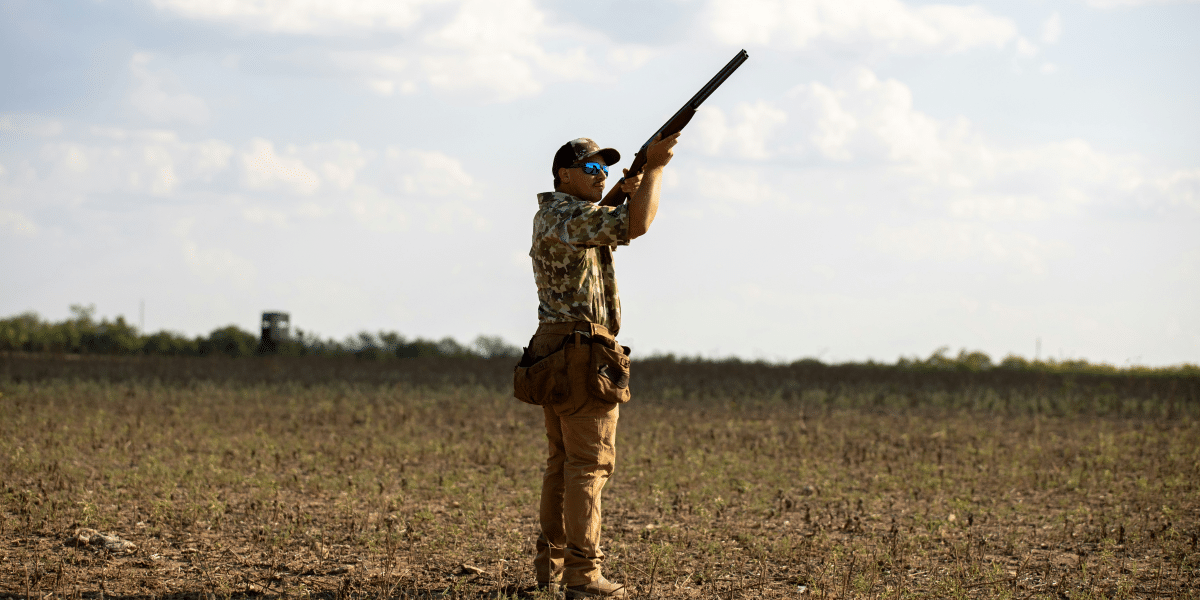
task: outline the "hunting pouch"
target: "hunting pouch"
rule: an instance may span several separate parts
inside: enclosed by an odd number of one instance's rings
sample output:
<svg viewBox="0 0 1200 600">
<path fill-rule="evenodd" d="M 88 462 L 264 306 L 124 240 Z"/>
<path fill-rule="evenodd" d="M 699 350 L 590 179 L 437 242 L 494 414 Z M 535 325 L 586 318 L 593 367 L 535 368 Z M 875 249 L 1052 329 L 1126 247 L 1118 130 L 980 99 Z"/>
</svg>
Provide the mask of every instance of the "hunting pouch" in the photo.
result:
<svg viewBox="0 0 1200 600">
<path fill-rule="evenodd" d="M 591 395 L 605 401 L 615 403 L 623 403 L 630 400 L 630 391 L 629 387 L 630 369 L 629 348 L 617 344 L 615 340 L 596 335 L 592 337 L 590 357 L 590 372 L 587 381 Z"/>
<path fill-rule="evenodd" d="M 566 400 L 570 394 L 566 373 L 565 349 L 560 347 L 557 351 L 539 360 L 535 361 L 526 347 L 520 361 L 514 369 L 514 396 L 524 402 L 536 405 L 554 405 Z"/>
</svg>

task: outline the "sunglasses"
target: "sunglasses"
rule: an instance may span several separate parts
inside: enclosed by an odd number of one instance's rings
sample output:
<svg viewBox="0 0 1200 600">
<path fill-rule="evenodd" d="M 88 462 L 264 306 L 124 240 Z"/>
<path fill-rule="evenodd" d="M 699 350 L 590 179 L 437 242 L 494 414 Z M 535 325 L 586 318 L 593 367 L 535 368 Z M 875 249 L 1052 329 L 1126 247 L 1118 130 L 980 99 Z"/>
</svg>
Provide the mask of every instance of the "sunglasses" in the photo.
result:
<svg viewBox="0 0 1200 600">
<path fill-rule="evenodd" d="M 582 165 L 575 165 L 582 169 L 585 174 L 594 175 L 598 175 L 603 174 L 604 177 L 607 177 L 609 172 L 605 165 L 595 162 L 589 162 Z"/>
</svg>

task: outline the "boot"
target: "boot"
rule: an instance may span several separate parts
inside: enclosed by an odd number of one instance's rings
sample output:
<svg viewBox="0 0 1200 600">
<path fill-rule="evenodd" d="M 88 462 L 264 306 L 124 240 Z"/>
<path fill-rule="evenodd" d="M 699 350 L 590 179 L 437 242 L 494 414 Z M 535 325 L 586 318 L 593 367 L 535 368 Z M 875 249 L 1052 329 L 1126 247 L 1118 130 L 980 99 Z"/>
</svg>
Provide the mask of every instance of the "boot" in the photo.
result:
<svg viewBox="0 0 1200 600">
<path fill-rule="evenodd" d="M 569 599 L 606 598 L 614 598 L 623 599 L 627 597 L 626 589 L 624 585 L 610 582 L 602 576 L 596 580 L 585 585 L 567 587 L 566 596 Z"/>
</svg>

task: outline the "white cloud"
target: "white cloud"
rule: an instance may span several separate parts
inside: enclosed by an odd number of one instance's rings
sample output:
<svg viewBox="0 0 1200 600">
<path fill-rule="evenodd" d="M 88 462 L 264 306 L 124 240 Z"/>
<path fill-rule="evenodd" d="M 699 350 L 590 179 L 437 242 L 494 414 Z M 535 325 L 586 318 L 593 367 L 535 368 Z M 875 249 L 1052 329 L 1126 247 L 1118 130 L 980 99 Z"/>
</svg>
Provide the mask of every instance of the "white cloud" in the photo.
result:
<svg viewBox="0 0 1200 600">
<path fill-rule="evenodd" d="M 359 174 L 375 156 L 375 152 L 361 147 L 357 142 L 346 140 L 335 140 L 328 142 L 322 142 L 303 145 L 289 145 L 285 151 L 290 160 L 298 161 L 294 166 L 312 165 L 316 172 L 320 174 L 322 181 L 330 183 L 337 190 L 351 190 L 355 185 Z"/>
<path fill-rule="evenodd" d="M 1192 169 L 1190 170 L 1180 170 L 1160 177 L 1151 184 L 1161 192 L 1172 206 L 1187 206 L 1200 213 L 1200 169 Z"/>
<path fill-rule="evenodd" d="M 135 53 L 130 62 L 130 71 L 134 86 L 129 96 L 130 103 L 140 112 L 156 122 L 165 122 L 180 121 L 196 124 L 206 122 L 210 114 L 207 105 L 202 99 L 178 90 L 179 85 L 175 77 L 169 70 L 159 69 L 152 71 L 150 67 L 153 57 L 146 53 Z"/>
<path fill-rule="evenodd" d="M 407 206 L 424 217 L 423 222 L 427 230 L 442 233 L 456 231 L 459 226 L 466 226 L 478 232 L 490 228 L 490 221 L 478 211 L 475 202 L 482 196 L 482 192 L 472 176 L 465 170 L 459 160 L 439 152 L 405 149 L 390 146 L 386 152 L 386 170 L 392 175 L 394 187 Z M 375 209 L 381 208 L 377 202 Z"/>
<path fill-rule="evenodd" d="M 254 138 L 241 156 L 245 184 L 252 190 L 271 190 L 283 188 L 299 194 L 313 194 L 320 185 L 320 179 L 303 161 L 295 157 L 295 147 L 288 153 L 294 156 L 279 156 L 275 151 L 273 142 L 260 138 Z"/>
<path fill-rule="evenodd" d="M 770 154 L 767 149 L 767 143 L 779 126 L 787 122 L 787 114 L 769 103 L 761 100 L 753 104 L 744 102 L 739 104 L 734 110 L 736 125 L 729 126 L 723 112 L 717 107 L 704 107 L 697 113 L 697 133 L 701 147 L 709 154 L 716 154 L 726 145 L 731 146 L 736 155 L 744 158 L 759 159 L 769 158 Z"/>
<path fill-rule="evenodd" d="M 34 138 L 51 137 L 58 135 L 64 130 L 61 122 L 38 115 L 15 113 L 0 114 L 0 132 L 12 136 L 25 138 L 30 137 Z"/>
<path fill-rule="evenodd" d="M 13 234 L 25 237 L 35 237 L 40 230 L 35 223 L 20 213 L 10 210 L 0 209 L 0 230 L 7 230 Z"/>
<path fill-rule="evenodd" d="M 1093 8 L 1105 9 L 1109 9 L 1125 7 L 1133 7 L 1149 5 L 1176 4 L 1190 4 L 1200 2 L 1200 0 L 1085 0 L 1086 4 Z"/>
<path fill-rule="evenodd" d="M 233 150 L 231 146 L 217 140 L 182 142 L 174 132 L 159 130 L 128 130 L 109 128 L 91 128 L 93 140 L 52 142 L 43 145 L 40 154 L 47 167 L 43 184 L 59 190 L 73 190 L 83 194 L 114 192 L 143 193 L 161 196 L 171 195 L 182 183 L 205 184 L 228 167 Z"/>
<path fill-rule="evenodd" d="M 804 48 L 819 42 L 861 46 L 903 52 L 958 52 L 977 47 L 1002 47 L 1017 37 L 1017 27 L 1010 19 L 994 15 L 981 7 L 940 5 L 910 6 L 898 0 L 713 0 L 707 10 L 706 23 L 718 40 L 731 45 L 767 45 L 786 48 Z"/>
<path fill-rule="evenodd" d="M 987 262 L 1007 264 L 1038 276 L 1047 275 L 1047 259 L 1070 254 L 1071 248 L 1063 242 L 1045 241 L 1024 232 L 1001 232 L 976 223 L 945 221 L 932 221 L 905 227 L 880 225 L 869 239 L 882 253 L 911 261 L 961 262 L 978 259 Z"/>
<path fill-rule="evenodd" d="M 34 222 L 37 207 L 53 204 L 77 205 L 114 192 L 129 200 L 139 194 L 178 198 L 181 192 L 227 197 L 235 216 L 248 222 L 290 228 L 295 219 L 327 219 L 342 215 L 352 217 L 367 229 L 389 232 L 407 231 L 414 223 L 432 231 L 484 230 L 491 226 L 477 204 L 484 190 L 458 159 L 441 152 L 392 146 L 380 152 L 348 139 L 278 147 L 270 140 L 254 137 L 239 150 L 219 139 L 185 143 L 172 131 L 92 127 L 83 139 L 43 142 L 36 162 L 20 162 L 11 169 L 0 165 L 0 193 L 7 202 L 0 217 L 0 229 L 33 236 L 38 230 Z M 184 240 L 184 251 L 190 265 L 204 273 L 233 272 L 239 281 L 247 281 L 254 273 L 242 261 L 220 249 L 207 248 L 193 240 Z"/>
<path fill-rule="evenodd" d="M 1062 31 L 1062 27 L 1060 14 L 1056 11 L 1042 24 L 1041 42 L 1048 44 L 1054 44 L 1058 42 L 1061 37 Z"/>
<path fill-rule="evenodd" d="M 271 209 L 264 206 L 250 206 L 242 210 L 242 215 L 245 220 L 251 223 L 260 224 L 264 224 L 269 223 L 281 229 L 288 228 L 290 224 L 287 214 L 280 210 Z"/>
<path fill-rule="evenodd" d="M 158 9 L 170 11 L 185 17 L 203 20 L 234 23 L 248 29 L 282 33 L 328 35 L 371 30 L 404 31 L 417 22 L 424 7 L 437 4 L 439 0 L 244 0 L 151 0 Z"/>
<path fill-rule="evenodd" d="M 1024 58 L 1031 58 L 1037 56 L 1039 50 L 1037 46 L 1025 38 L 1023 37 L 1019 37 L 1016 46 L 1016 51 L 1018 56 Z"/>
<path fill-rule="evenodd" d="M 448 94 L 465 94 L 481 102 L 507 101 L 539 94 L 548 81 L 594 80 L 608 72 L 632 70 L 644 63 L 654 52 L 641 44 L 614 43 L 602 33 L 566 24 L 549 22 L 544 12 L 531 0 L 452 0 L 328 2 L 317 0 L 293 2 L 267 0 L 249 1 L 154 0 L 157 6 L 185 17 L 228 23 L 266 32 L 337 35 L 356 40 L 367 32 L 403 32 L 403 36 L 385 37 L 390 43 L 363 50 L 333 50 L 321 45 L 293 52 L 291 60 L 304 69 L 324 67 L 357 80 L 361 86 L 383 96 L 413 93 L 424 87 Z M 603 69 L 596 57 L 608 62 Z M 437 10 L 424 10 L 438 3 Z"/>
<path fill-rule="evenodd" d="M 544 15 L 531 0 L 509 0 L 498 5 L 494 0 L 463 0 L 451 21 L 423 37 L 425 47 L 420 54 L 419 65 L 428 84 L 438 90 L 457 92 L 485 89 L 491 92 L 493 100 L 504 101 L 538 94 L 545 80 L 592 79 L 600 70 L 583 46 L 589 42 L 604 42 L 595 34 L 567 27 L 550 27 Z M 569 46 L 556 53 L 546 50 L 547 42 L 550 37 L 566 40 Z M 635 49 L 629 49 L 628 54 L 639 54 Z"/>
<path fill-rule="evenodd" d="M 439 198 L 452 197 L 461 199 L 477 197 L 478 193 L 474 188 L 474 180 L 465 170 L 460 161 L 439 152 L 403 149 L 393 146 L 386 149 L 386 154 L 388 170 L 395 179 L 396 190 L 404 194 Z"/>
<path fill-rule="evenodd" d="M 703 197 L 725 201 L 734 201 L 752 205 L 767 203 L 778 205 L 786 205 L 787 197 L 775 189 L 758 170 L 747 168 L 729 168 L 727 169 L 703 169 L 696 172 L 693 177 L 697 193 Z M 725 205 L 726 209 L 733 210 Z"/>
<path fill-rule="evenodd" d="M 809 139 L 820 152 L 831 159 L 844 161 L 852 158 L 848 145 L 851 136 L 859 126 L 857 119 L 849 112 L 841 107 L 839 99 L 840 93 L 818 83 L 813 83 L 807 88 L 810 104 L 809 108 L 815 115 L 815 127 Z M 803 93 L 800 88 L 793 93 Z"/>
<path fill-rule="evenodd" d="M 762 152 L 807 162 L 833 161 L 875 171 L 896 179 L 896 192 L 922 204 L 937 203 L 954 217 L 986 219 L 1044 219 L 1056 215 L 1077 214 L 1089 206 L 1121 206 L 1138 210 L 1168 210 L 1197 207 L 1197 175 L 1195 170 L 1168 171 L 1154 168 L 1138 156 L 1109 154 L 1095 149 L 1081 139 L 1019 147 L 1003 147 L 986 141 L 965 118 L 938 120 L 915 109 L 910 88 L 895 80 L 883 80 L 864 68 L 832 86 L 816 82 L 795 87 L 776 107 L 786 113 L 786 124 L 775 132 L 781 142 L 772 146 L 769 138 Z M 716 115 L 701 122 L 701 147 L 745 158 L 745 154 L 713 143 L 714 133 L 725 126 Z M 789 147 L 785 140 L 800 140 Z"/>
<path fill-rule="evenodd" d="M 940 138 L 946 127 L 928 116 L 913 110 L 912 94 L 908 87 L 895 80 L 881 80 L 871 71 L 861 68 L 852 72 L 840 86 L 832 88 L 817 82 L 797 87 L 788 92 L 787 98 L 795 102 L 794 110 L 803 130 L 801 139 L 806 139 L 822 155 L 832 160 L 845 161 L 853 160 L 934 163 L 945 160 L 947 151 Z"/>
<path fill-rule="evenodd" d="M 404 208 L 399 198 L 381 193 L 376 188 L 365 188 L 356 192 L 348 203 L 348 209 L 358 222 L 369 230 L 386 233 L 398 233 L 408 231 L 413 217 Z"/>
<path fill-rule="evenodd" d="M 252 262 L 225 248 L 202 247 L 191 237 L 191 229 L 194 223 L 193 219 L 187 218 L 177 222 L 171 233 L 179 240 L 184 260 L 194 274 L 204 279 L 207 283 L 212 284 L 222 280 L 231 282 L 242 288 L 248 288 L 252 285 L 258 271 Z"/>
</svg>

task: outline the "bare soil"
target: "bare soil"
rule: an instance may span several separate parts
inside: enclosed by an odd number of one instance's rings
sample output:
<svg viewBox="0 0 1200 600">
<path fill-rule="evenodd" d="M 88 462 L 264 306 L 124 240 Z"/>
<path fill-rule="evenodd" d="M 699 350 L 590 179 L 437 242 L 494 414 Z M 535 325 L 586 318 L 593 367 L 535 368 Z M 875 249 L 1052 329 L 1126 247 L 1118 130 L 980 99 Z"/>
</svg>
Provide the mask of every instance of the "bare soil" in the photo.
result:
<svg viewBox="0 0 1200 600">
<path fill-rule="evenodd" d="M 492 385 L 454 384 L 120 381 L 44 378 L 0 383 L 0 597 L 171 598 L 175 597 L 470 598 L 517 596 L 534 582 L 531 561 L 545 442 L 540 409 L 519 403 Z M 982 409 L 966 395 L 982 392 L 905 391 L 903 406 L 853 398 L 876 389 L 802 389 L 792 396 L 743 396 L 733 401 L 638 396 L 622 408 L 616 473 L 605 490 L 605 575 L 628 584 L 640 598 L 1198 598 L 1200 582 L 1200 423 L 1190 410 L 1140 410 L 1138 417 Z M 83 528 L 128 542 L 135 547 L 80 541 Z M 1117 398 L 1143 407 L 1155 399 Z"/>
</svg>

